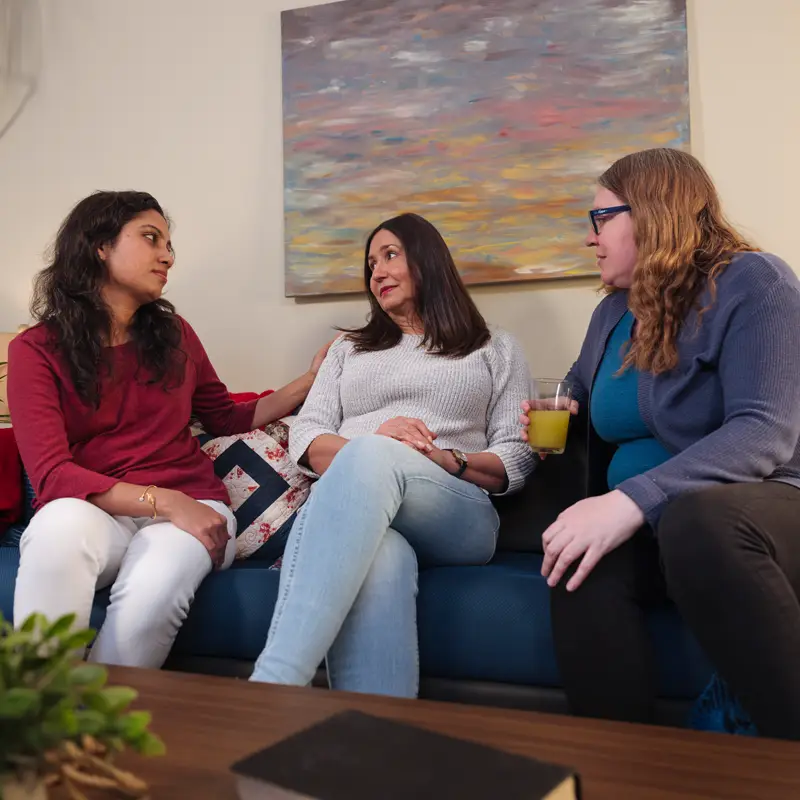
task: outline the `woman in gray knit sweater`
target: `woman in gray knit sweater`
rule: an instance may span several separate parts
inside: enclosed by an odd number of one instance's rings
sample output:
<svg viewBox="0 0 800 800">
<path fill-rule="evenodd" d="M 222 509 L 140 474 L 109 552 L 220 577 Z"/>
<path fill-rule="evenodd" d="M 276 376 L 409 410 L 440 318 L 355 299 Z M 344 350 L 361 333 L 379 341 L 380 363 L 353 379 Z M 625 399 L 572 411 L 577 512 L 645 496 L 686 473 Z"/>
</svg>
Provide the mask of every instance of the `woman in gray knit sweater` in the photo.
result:
<svg viewBox="0 0 800 800">
<path fill-rule="evenodd" d="M 419 678 L 416 616 L 417 566 L 422 565 L 481 565 L 493 558 L 499 523 L 489 496 L 520 490 L 535 461 L 529 447 L 521 440 L 516 411 L 529 390 L 529 372 L 519 344 L 509 333 L 488 327 L 464 287 L 444 240 L 433 225 L 417 215 L 405 214 L 380 224 L 366 242 L 364 274 L 371 311 L 366 326 L 348 332 L 333 344 L 290 435 L 290 454 L 303 468 L 320 477 L 291 531 L 283 561 L 279 594 L 268 639 L 250 680 L 306 686 L 326 654 L 330 684 L 337 689 L 411 697 L 417 694 Z"/>
</svg>

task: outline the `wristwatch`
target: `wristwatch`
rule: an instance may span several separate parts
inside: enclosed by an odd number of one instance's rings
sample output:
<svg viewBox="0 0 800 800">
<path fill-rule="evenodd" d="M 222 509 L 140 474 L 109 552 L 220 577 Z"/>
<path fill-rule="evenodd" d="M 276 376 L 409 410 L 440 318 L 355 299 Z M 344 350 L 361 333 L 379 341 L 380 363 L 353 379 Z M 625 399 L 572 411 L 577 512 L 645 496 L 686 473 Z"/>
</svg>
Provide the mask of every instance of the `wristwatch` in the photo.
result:
<svg viewBox="0 0 800 800">
<path fill-rule="evenodd" d="M 454 476 L 458 478 L 461 478 L 468 466 L 468 460 L 465 454 L 457 449 L 453 448 L 449 450 L 460 467 Z"/>
</svg>

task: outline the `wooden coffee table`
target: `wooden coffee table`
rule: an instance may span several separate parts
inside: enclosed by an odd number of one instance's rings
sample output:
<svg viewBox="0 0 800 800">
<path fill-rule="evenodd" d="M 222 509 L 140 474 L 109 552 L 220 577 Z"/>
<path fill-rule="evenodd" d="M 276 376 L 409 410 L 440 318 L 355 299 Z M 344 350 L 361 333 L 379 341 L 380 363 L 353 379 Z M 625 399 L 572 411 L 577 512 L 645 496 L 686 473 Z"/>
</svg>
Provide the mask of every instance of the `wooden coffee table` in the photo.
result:
<svg viewBox="0 0 800 800">
<path fill-rule="evenodd" d="M 596 721 L 579 720 L 566 717 L 424 701 L 407 701 L 307 689 L 251 684 L 245 681 L 171 672 L 111 668 L 110 683 L 133 686 L 140 694 L 135 706 L 153 712 L 152 729 L 165 740 L 168 752 L 164 758 L 123 757 L 119 765 L 134 770 L 151 784 L 153 800 L 184 798 L 224 800 L 237 797 L 234 778 L 228 767 L 242 757 L 343 709 L 354 709 L 412 723 L 428 729 L 484 743 L 509 751 L 575 767 L 581 775 L 585 800 L 665 800 L 669 798 L 800 798 L 800 744 Z"/>
</svg>

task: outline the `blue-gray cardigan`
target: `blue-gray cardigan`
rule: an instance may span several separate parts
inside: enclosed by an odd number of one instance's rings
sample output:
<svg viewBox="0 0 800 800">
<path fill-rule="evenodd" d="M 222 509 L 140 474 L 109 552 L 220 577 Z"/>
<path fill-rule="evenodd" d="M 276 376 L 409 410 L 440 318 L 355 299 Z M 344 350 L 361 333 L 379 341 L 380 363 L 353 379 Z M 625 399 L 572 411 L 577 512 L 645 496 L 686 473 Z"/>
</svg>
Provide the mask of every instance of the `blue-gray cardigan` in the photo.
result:
<svg viewBox="0 0 800 800">
<path fill-rule="evenodd" d="M 776 256 L 763 253 L 745 253 L 737 255 L 716 280 L 716 298 L 712 301 L 707 288 L 700 298 L 700 308 L 709 306 L 698 328 L 696 311 L 690 312 L 678 338 L 679 363 L 675 369 L 658 375 L 639 373 L 638 402 L 640 414 L 651 432 L 673 456 L 660 466 L 627 480 L 617 487 L 635 501 L 654 528 L 666 504 L 683 492 L 721 483 L 779 480 L 800 487 L 800 281 L 788 265 Z M 579 357 L 568 374 L 583 412 L 588 413 L 591 388 L 610 333 L 627 310 L 628 291 L 617 291 L 605 297 L 594 312 Z M 590 466 L 592 441 L 596 450 L 604 447 L 590 425 Z"/>
</svg>

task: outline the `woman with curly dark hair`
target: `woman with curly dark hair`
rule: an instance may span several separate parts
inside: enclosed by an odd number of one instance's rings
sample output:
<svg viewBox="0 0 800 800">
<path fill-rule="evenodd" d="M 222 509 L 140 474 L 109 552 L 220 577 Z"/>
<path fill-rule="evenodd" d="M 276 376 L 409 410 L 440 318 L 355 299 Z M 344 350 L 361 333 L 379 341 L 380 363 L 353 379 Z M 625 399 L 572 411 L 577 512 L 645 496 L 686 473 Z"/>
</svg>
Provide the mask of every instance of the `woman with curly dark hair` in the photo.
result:
<svg viewBox="0 0 800 800">
<path fill-rule="evenodd" d="M 229 567 L 235 553 L 236 524 L 225 488 L 188 428 L 191 415 L 196 415 L 211 434 L 230 435 L 255 429 L 290 412 L 306 397 L 327 348 L 318 353 L 307 373 L 276 392 L 253 402 L 235 404 L 214 370 L 197 335 L 162 296 L 174 259 L 168 222 L 158 202 L 146 192 L 97 192 L 78 203 L 59 229 L 50 263 L 36 278 L 31 309 L 37 324 L 14 339 L 9 350 L 8 399 L 20 452 L 36 493 L 37 513 L 24 534 L 14 600 L 14 618 L 18 625 L 33 611 L 53 618 L 74 611 L 80 626 L 88 625 L 94 591 L 111 584 L 111 599 L 105 621 L 92 648 L 91 659 L 105 663 L 157 667 L 165 660 L 198 586 L 211 569 Z"/>
<path fill-rule="evenodd" d="M 643 608 L 672 599 L 697 640 L 764 736 L 800 739 L 800 539 L 798 528 L 800 513 L 800 283 L 790 267 L 776 256 L 756 251 L 724 218 L 715 186 L 697 159 L 679 150 L 657 149 L 631 154 L 614 163 L 600 178 L 586 244 L 594 249 L 607 294 L 595 312 L 579 357 L 569 375 L 588 428 L 589 496 L 563 512 L 543 535 L 545 556 L 542 570 L 550 585 L 555 644 L 568 699 L 575 713 L 637 721 L 652 720 L 656 689 Z"/>
</svg>

